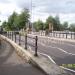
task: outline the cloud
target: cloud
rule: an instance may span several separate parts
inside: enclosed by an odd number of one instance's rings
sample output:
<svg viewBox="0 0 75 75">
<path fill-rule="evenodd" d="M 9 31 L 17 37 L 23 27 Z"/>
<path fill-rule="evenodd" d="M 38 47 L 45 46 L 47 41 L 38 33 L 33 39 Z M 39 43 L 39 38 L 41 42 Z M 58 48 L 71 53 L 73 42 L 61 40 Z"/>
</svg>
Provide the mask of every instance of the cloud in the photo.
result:
<svg viewBox="0 0 75 75">
<path fill-rule="evenodd" d="M 10 1 L 8 0 L 0 0 L 0 3 L 10 3 Z"/>
<path fill-rule="evenodd" d="M 69 13 L 71 14 L 59 14 L 59 15 L 61 22 L 68 21 L 70 23 L 68 24 L 75 23 L 75 14 L 71 13 L 73 14 Z"/>
<path fill-rule="evenodd" d="M 64 0 L 66 1 L 62 0 L 48 0 L 44 1 L 42 0 L 38 0 L 40 1 L 36 1 L 36 8 L 34 9 L 38 9 L 39 6 L 39 10 L 38 11 L 42 13 L 42 12 L 49 13 L 75 13 L 75 9 L 74 11 L 75 5 L 75 1 L 71 0 Z M 70 1 L 71 1 L 71 2 L 70 3 Z"/>
<path fill-rule="evenodd" d="M 35 19 L 33 20 L 41 19 L 45 21 L 45 20 L 49 15 L 53 15 L 54 16 L 58 14 L 61 20 L 62 21 L 66 20 L 72 22 L 74 22 L 75 18 L 75 13 L 74 15 L 75 11 L 75 0 L 0 0 L 0 13 L 1 11 L 0 18 L 1 16 L 3 21 L 5 16 L 5 20 L 11 13 L 12 15 L 13 10 L 14 11 L 20 12 L 22 10 L 20 9 L 27 8 L 30 10 L 30 13 L 32 8 L 32 16 L 34 17 L 31 17 Z"/>
<path fill-rule="evenodd" d="M 23 9 L 24 8 L 32 9 L 31 8 L 31 0 L 14 0 L 16 1 L 12 0 L 12 2 L 16 4 L 17 6 L 18 7 Z"/>
</svg>

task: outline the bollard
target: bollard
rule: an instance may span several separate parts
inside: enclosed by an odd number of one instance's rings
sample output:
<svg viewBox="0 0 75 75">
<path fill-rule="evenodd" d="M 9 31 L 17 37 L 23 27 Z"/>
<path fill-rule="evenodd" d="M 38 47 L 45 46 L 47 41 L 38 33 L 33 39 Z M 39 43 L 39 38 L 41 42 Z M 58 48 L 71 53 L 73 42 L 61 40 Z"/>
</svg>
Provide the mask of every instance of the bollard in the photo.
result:
<svg viewBox="0 0 75 75">
<path fill-rule="evenodd" d="M 59 34 L 59 39 L 60 37 L 60 32 Z"/>
<path fill-rule="evenodd" d="M 6 38 L 7 36 L 7 31 L 6 33 Z"/>
<path fill-rule="evenodd" d="M 10 30 L 9 33 L 9 39 L 11 35 L 10 34 Z"/>
<path fill-rule="evenodd" d="M 9 32 L 9 39 L 10 37 L 10 30 Z"/>
<path fill-rule="evenodd" d="M 72 31 L 71 33 L 71 40 L 72 38 Z"/>
<path fill-rule="evenodd" d="M 12 32 L 12 41 L 13 39 L 13 30 Z"/>
<path fill-rule="evenodd" d="M 1 47 L 1 38 L 0 40 L 0 49 Z M 0 36 L 1 36 L 1 35 L 0 34 Z"/>
<path fill-rule="evenodd" d="M 27 35 L 25 35 L 25 48 L 27 51 Z"/>
<path fill-rule="evenodd" d="M 66 34 L 66 40 L 67 38 L 67 32 Z"/>
<path fill-rule="evenodd" d="M 35 42 L 35 52 L 34 56 L 38 56 L 37 51 L 37 45 L 38 37 L 36 35 Z"/>
<path fill-rule="evenodd" d="M 21 45 L 21 35 L 19 33 L 19 45 Z"/>
<path fill-rule="evenodd" d="M 16 41 L 16 33 L 14 33 L 15 37 L 15 43 Z"/>
<path fill-rule="evenodd" d="M 63 39 L 64 37 L 64 32 L 63 34 Z"/>
<path fill-rule="evenodd" d="M 57 36 L 57 31 L 56 33 L 56 38 Z"/>
<path fill-rule="evenodd" d="M 8 39 L 9 37 L 9 30 L 8 32 Z"/>
<path fill-rule="evenodd" d="M 10 40 L 11 38 L 11 30 L 10 32 Z"/>
<path fill-rule="evenodd" d="M 75 38 L 75 31 L 74 33 L 74 40 Z"/>
</svg>

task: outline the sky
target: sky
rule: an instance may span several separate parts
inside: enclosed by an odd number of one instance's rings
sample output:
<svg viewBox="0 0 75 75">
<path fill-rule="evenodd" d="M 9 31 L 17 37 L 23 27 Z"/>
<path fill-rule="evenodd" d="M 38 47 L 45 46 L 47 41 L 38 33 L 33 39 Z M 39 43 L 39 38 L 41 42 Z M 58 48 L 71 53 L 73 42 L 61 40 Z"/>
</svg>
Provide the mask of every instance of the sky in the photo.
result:
<svg viewBox="0 0 75 75">
<path fill-rule="evenodd" d="M 37 21 L 39 19 L 45 22 L 46 18 L 51 15 L 54 16 L 58 15 L 60 19 L 61 23 L 65 21 L 68 21 L 70 23 L 75 23 L 75 0 L 0 0 L 0 19 L 2 23 L 4 20 L 8 20 L 6 19 L 14 12 L 12 11 L 17 11 L 15 12 L 20 13 L 21 12 L 23 8 L 28 8 L 29 9 L 31 14 L 32 14 L 31 21 Z"/>
</svg>

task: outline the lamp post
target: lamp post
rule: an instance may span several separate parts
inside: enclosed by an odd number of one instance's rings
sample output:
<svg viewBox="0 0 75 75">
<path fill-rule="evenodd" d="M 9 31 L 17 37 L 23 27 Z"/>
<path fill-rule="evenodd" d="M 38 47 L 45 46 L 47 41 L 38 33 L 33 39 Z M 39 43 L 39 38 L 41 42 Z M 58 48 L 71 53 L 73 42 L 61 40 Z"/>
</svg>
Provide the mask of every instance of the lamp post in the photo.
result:
<svg viewBox="0 0 75 75">
<path fill-rule="evenodd" d="M 31 0 L 31 20 L 33 20 L 33 7 L 35 7 L 35 6 L 33 6 L 33 1 Z M 33 23 L 32 23 L 32 33 L 34 28 L 33 26 Z M 33 21 L 32 22 L 33 22 Z"/>
</svg>

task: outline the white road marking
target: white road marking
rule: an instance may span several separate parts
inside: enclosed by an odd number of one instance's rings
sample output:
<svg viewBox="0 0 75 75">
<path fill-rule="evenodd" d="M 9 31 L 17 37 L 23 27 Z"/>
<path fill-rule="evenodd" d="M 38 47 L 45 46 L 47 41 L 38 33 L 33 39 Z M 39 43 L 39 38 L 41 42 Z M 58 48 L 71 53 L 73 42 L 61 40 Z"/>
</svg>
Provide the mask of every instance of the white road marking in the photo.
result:
<svg viewBox="0 0 75 75">
<path fill-rule="evenodd" d="M 75 54 L 71 53 L 68 52 L 63 49 L 62 49 L 58 47 L 48 46 L 42 43 L 38 43 L 41 44 L 43 46 L 53 48 L 57 49 L 67 54 L 71 55 L 75 55 Z"/>
<path fill-rule="evenodd" d="M 75 45 L 69 44 L 67 42 L 67 45 L 75 47 Z M 64 43 L 63 42 L 63 44 L 64 44 Z"/>
<path fill-rule="evenodd" d="M 48 55 L 43 53 L 37 52 L 40 54 L 45 56 L 49 58 L 49 59 L 52 63 L 56 64 L 56 62 L 51 58 L 52 57 Z M 75 70 L 69 69 L 62 66 L 59 67 L 62 68 L 71 72 L 74 72 L 75 74 Z M 32 51 L 30 45 L 29 48 L 33 53 L 35 51 Z"/>
<path fill-rule="evenodd" d="M 38 53 L 47 57 L 52 61 L 52 63 L 56 64 L 55 61 L 51 58 L 52 57 L 44 53 L 38 52 Z M 29 47 L 29 51 L 30 49 L 33 53 L 34 51 L 33 52 L 30 46 Z"/>
<path fill-rule="evenodd" d="M 43 46 L 53 48 L 57 49 L 67 54 L 71 55 L 75 55 L 75 54 L 71 53 L 68 52 L 63 49 L 59 48 L 60 47 L 48 46 L 43 43 L 37 42 Z M 30 41 L 34 43 L 32 40 Z"/>
<path fill-rule="evenodd" d="M 75 73 L 75 70 L 69 69 L 62 66 L 59 66 L 64 69 Z"/>
</svg>

